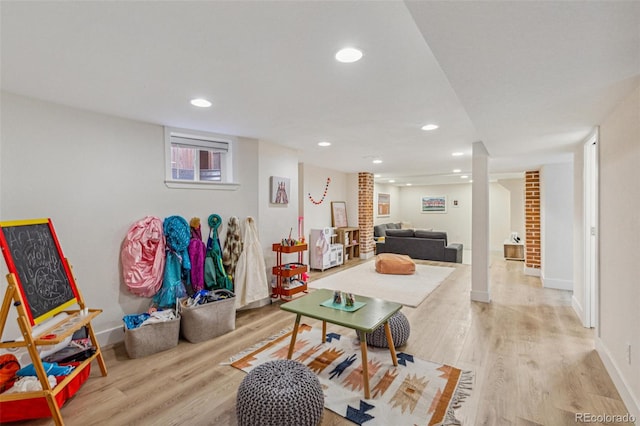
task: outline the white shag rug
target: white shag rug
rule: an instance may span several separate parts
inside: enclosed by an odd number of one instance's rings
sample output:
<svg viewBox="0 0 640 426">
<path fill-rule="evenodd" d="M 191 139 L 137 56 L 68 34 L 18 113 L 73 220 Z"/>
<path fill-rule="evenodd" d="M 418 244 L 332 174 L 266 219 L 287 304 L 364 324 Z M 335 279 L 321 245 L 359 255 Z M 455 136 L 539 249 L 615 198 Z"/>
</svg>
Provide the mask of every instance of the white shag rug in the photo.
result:
<svg viewBox="0 0 640 426">
<path fill-rule="evenodd" d="M 341 291 L 369 297 L 373 297 L 395 302 L 411 307 L 416 307 L 453 272 L 456 268 L 417 264 L 415 273 L 411 275 L 394 275 L 377 273 L 375 269 L 375 262 L 371 261 L 308 283 L 309 288 L 318 289 L 322 288 Z"/>
</svg>

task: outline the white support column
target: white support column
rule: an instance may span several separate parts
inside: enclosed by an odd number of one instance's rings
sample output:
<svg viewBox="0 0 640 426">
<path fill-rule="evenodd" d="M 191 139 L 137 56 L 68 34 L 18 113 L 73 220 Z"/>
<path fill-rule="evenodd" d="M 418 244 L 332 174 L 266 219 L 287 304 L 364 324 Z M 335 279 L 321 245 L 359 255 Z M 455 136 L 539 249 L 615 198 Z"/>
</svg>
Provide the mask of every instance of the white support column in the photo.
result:
<svg viewBox="0 0 640 426">
<path fill-rule="evenodd" d="M 472 187 L 472 287 L 470 295 L 470 300 L 488 303 L 490 299 L 489 278 L 489 237 L 490 233 L 489 208 L 490 197 L 489 192 L 488 153 L 482 141 L 473 143 L 472 176 L 473 180 Z"/>
</svg>

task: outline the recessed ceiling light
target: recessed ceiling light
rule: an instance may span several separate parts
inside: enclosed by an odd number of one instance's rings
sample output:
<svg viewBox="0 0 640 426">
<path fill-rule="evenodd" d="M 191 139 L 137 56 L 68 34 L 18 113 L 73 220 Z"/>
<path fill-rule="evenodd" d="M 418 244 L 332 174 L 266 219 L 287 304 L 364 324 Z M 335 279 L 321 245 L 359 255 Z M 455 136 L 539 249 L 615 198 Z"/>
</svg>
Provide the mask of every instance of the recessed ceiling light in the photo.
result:
<svg viewBox="0 0 640 426">
<path fill-rule="evenodd" d="M 461 171 L 461 169 L 453 169 L 452 172 L 455 173 L 460 173 Z"/>
<path fill-rule="evenodd" d="M 343 48 L 336 53 L 335 58 L 337 61 L 345 63 L 352 63 L 357 61 L 361 59 L 363 55 L 362 51 L 354 48 Z"/>
<path fill-rule="evenodd" d="M 193 106 L 205 108 L 207 107 L 211 107 L 212 103 L 209 101 L 205 99 L 201 98 L 195 98 L 197 99 L 192 99 L 190 102 Z"/>
<path fill-rule="evenodd" d="M 461 156 L 465 154 L 462 152 L 454 152 L 450 155 L 455 156 Z"/>
<path fill-rule="evenodd" d="M 395 180 L 391 179 L 387 182 L 391 183 L 395 183 Z"/>
<path fill-rule="evenodd" d="M 459 178 L 466 179 L 470 176 L 465 175 L 461 175 L 463 176 L 459 176 L 461 177 Z"/>
<path fill-rule="evenodd" d="M 412 184 L 410 183 L 406 183 L 406 186 L 412 186 Z"/>
<path fill-rule="evenodd" d="M 374 174 L 374 178 L 379 178 L 382 176 L 379 174 Z"/>
<path fill-rule="evenodd" d="M 435 124 L 427 124 L 423 126 L 422 125 L 422 130 L 429 131 L 434 130 L 438 128 L 439 128 L 439 126 Z"/>
<path fill-rule="evenodd" d="M 322 142 L 318 142 L 318 146 L 323 147 L 327 147 L 331 145 L 331 143 L 326 141 L 320 141 Z"/>
<path fill-rule="evenodd" d="M 373 162 L 373 164 L 381 164 L 383 161 L 379 159 L 375 159 L 371 162 Z"/>
</svg>

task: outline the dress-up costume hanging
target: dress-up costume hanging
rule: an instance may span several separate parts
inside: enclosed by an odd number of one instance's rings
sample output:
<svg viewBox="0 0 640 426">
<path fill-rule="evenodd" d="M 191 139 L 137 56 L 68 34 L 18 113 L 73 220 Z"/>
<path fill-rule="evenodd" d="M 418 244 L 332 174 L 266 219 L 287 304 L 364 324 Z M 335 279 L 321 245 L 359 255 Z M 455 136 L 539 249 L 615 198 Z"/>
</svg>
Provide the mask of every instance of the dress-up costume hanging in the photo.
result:
<svg viewBox="0 0 640 426">
<path fill-rule="evenodd" d="M 256 301 L 264 299 L 269 297 L 269 286 L 266 273 L 266 266 L 261 245 L 259 241 L 258 234 L 255 222 L 252 217 L 247 217 L 244 224 L 243 250 L 238 260 L 236 268 L 235 286 L 236 294 L 236 308 L 242 307 Z"/>
<path fill-rule="evenodd" d="M 190 220 L 191 238 L 188 248 L 189 257 L 191 262 L 191 285 L 194 292 L 197 292 L 204 289 L 204 261 L 206 252 L 206 248 L 205 244 L 202 240 L 201 227 L 199 218 L 195 217 Z"/>
<path fill-rule="evenodd" d="M 233 216 L 229 219 L 223 252 L 223 264 L 227 275 L 231 276 L 232 280 L 235 280 L 235 272 L 238 259 L 241 254 L 243 249 L 243 245 L 240 227 L 240 223 L 238 217 Z"/>
<path fill-rule="evenodd" d="M 157 293 L 162 284 L 165 261 L 165 240 L 162 220 L 156 217 L 148 216 L 138 221 L 131 226 L 125 238 L 121 251 L 121 257 L 123 276 L 124 281 L 130 291 L 137 296 L 146 297 L 151 297 Z"/>
<path fill-rule="evenodd" d="M 210 229 L 205 260 L 205 266 L 204 270 L 205 276 L 205 284 L 208 289 L 225 289 L 230 291 L 234 291 L 234 287 L 232 282 L 225 270 L 222 261 L 222 247 L 221 249 L 218 233 L 218 229 L 222 224 L 222 219 L 218 214 L 213 214 L 208 217 L 208 222 Z"/>
<path fill-rule="evenodd" d="M 183 218 L 179 216 L 171 216 L 166 218 L 163 224 L 164 233 L 166 238 L 167 252 L 163 283 L 159 292 L 154 296 L 153 301 L 155 305 L 161 308 L 175 307 L 176 299 L 186 296 L 186 292 L 183 282 L 187 282 L 191 266 L 187 248 L 190 241 L 190 228 L 188 222 Z"/>
</svg>

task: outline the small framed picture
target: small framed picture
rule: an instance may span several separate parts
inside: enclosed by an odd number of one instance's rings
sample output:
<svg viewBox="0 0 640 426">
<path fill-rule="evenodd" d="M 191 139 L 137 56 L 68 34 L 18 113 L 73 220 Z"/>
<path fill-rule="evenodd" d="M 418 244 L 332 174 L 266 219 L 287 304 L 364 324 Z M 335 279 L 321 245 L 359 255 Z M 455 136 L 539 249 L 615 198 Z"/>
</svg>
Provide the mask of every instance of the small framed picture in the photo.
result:
<svg viewBox="0 0 640 426">
<path fill-rule="evenodd" d="M 278 204 L 287 205 L 289 201 L 288 202 L 288 198 L 290 191 L 290 179 L 285 177 L 270 176 L 270 202 L 273 204 Z"/>
</svg>

